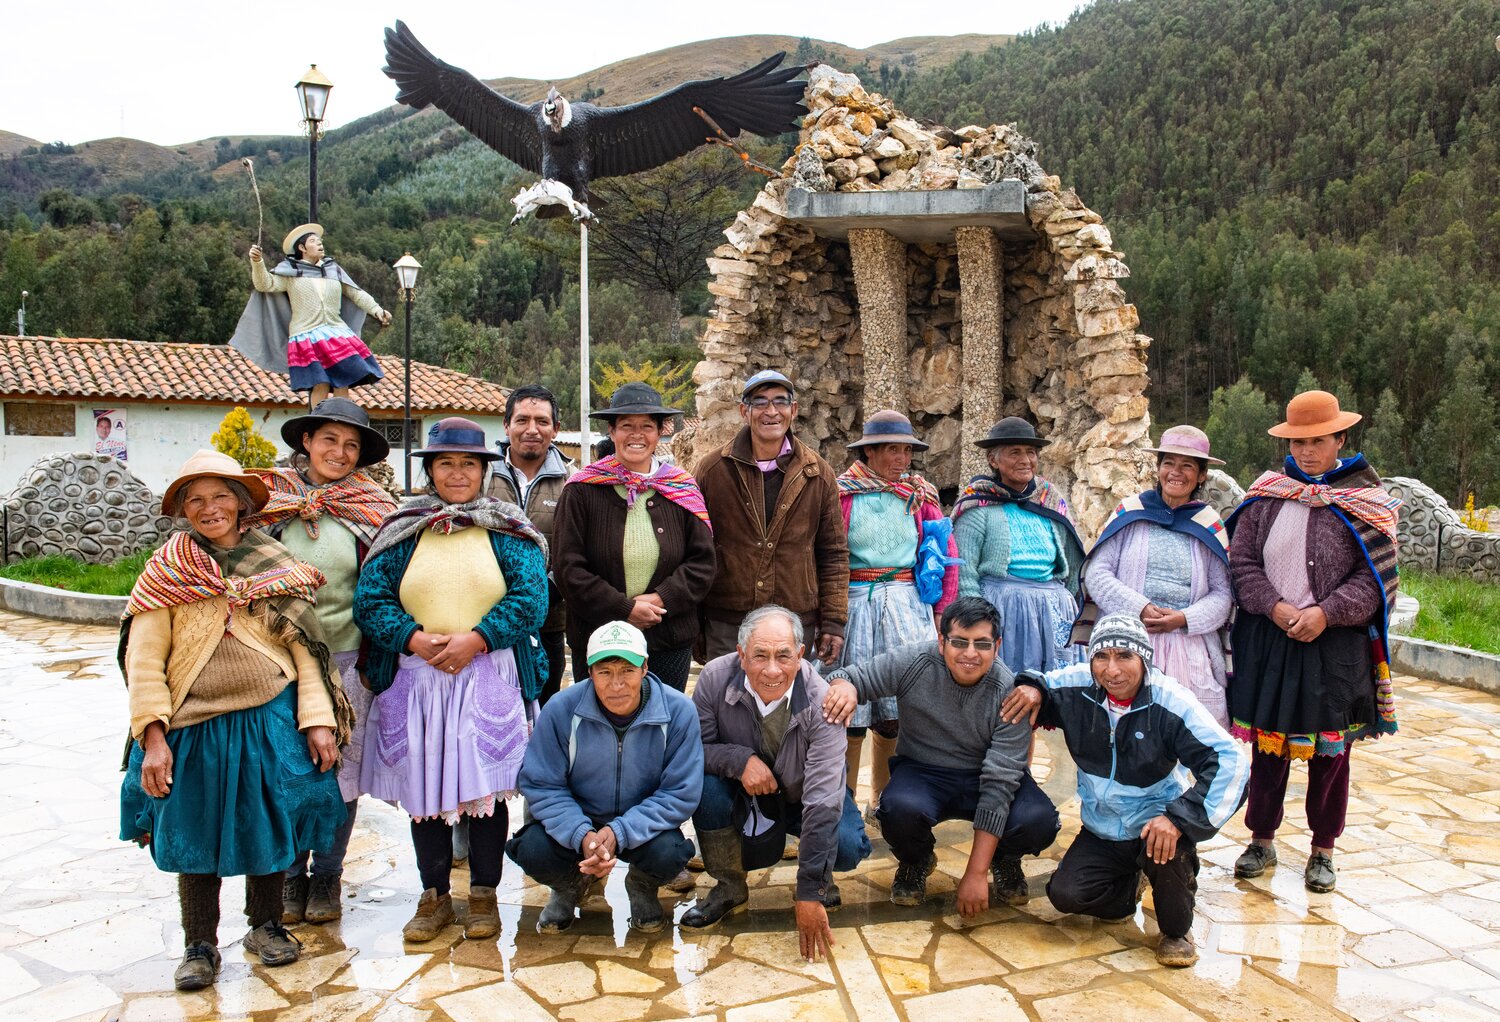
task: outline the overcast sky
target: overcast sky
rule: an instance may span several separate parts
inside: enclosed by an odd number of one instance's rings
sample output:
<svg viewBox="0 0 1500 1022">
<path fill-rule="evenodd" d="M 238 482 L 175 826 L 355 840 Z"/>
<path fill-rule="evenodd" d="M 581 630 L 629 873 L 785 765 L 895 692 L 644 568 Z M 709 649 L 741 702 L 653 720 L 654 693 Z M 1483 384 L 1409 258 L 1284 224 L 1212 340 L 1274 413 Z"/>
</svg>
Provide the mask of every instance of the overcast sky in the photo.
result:
<svg viewBox="0 0 1500 1022">
<path fill-rule="evenodd" d="M 744 34 L 806 36 L 861 47 L 912 35 L 1013 34 L 1046 22 L 1062 23 L 1083 0 L 1046 0 L 934 3 L 917 0 L 869 0 L 820 4 L 799 0 L 701 0 L 691 3 L 626 0 L 427 0 L 418 4 L 382 0 L 309 0 L 276 3 L 212 0 L 121 3 L 116 0 L 20 0 L 7 11 L 4 61 L 10 99 L 0 111 L 0 128 L 44 141 L 76 142 L 122 135 L 168 145 L 221 135 L 297 133 L 302 127 L 292 86 L 313 62 L 336 84 L 328 108 L 328 127 L 336 127 L 393 103 L 395 84 L 383 76 L 383 28 L 401 17 L 436 55 L 484 78 L 511 76 L 543 79 L 570 77 L 622 58 L 692 41 Z"/>
</svg>

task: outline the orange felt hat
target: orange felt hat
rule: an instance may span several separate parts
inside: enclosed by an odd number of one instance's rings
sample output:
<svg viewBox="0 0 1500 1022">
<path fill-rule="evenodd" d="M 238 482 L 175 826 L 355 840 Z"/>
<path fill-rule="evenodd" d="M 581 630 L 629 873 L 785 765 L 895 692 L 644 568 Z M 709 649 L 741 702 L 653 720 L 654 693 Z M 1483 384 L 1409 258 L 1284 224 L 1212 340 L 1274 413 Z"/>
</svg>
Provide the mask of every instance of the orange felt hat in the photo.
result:
<svg viewBox="0 0 1500 1022">
<path fill-rule="evenodd" d="M 1363 418 L 1360 414 L 1341 410 L 1336 396 L 1326 391 L 1314 390 L 1295 395 L 1287 405 L 1285 421 L 1267 430 L 1269 434 L 1276 437 L 1288 439 L 1308 438 L 1331 435 L 1347 430 Z"/>
</svg>

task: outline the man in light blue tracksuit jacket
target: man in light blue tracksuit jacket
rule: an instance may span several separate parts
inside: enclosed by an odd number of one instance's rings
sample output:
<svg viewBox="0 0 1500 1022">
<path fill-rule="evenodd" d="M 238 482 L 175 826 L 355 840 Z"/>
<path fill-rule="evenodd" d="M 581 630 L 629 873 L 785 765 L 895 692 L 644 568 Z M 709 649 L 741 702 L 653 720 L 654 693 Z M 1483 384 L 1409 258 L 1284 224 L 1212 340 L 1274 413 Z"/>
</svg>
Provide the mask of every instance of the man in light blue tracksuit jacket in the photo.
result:
<svg viewBox="0 0 1500 1022">
<path fill-rule="evenodd" d="M 537 922 L 539 932 L 556 934 L 571 926 L 577 906 L 592 881 L 606 877 L 618 860 L 631 864 L 625 884 L 630 903 L 632 927 L 647 933 L 661 928 L 665 920 L 657 889 L 682 871 L 694 849 L 681 830 L 700 802 L 705 761 L 697 711 L 692 701 L 648 672 L 645 636 L 632 625 L 619 620 L 601 626 L 590 636 L 586 657 L 591 681 L 564 689 L 543 708 L 527 748 L 518 783 L 531 819 L 507 845 L 506 852 L 530 877 L 552 888 L 552 896 Z"/>
<path fill-rule="evenodd" d="M 1187 966 L 1197 960 L 1191 934 L 1198 868 L 1196 845 L 1216 834 L 1242 804 L 1249 772 L 1249 757 L 1186 688 L 1152 667 L 1153 644 L 1141 621 L 1127 614 L 1108 615 L 1095 625 L 1088 648 L 1089 662 L 1045 673 L 1023 672 L 1017 679 L 1017 690 L 1043 693 L 1040 724 L 1061 729 L 1076 764 L 1083 826 L 1048 884 L 1047 893 L 1057 910 L 1109 919 L 1128 917 L 1136 911 L 1142 871 L 1151 884 L 1161 938 L 1156 957 L 1163 966 Z"/>
</svg>

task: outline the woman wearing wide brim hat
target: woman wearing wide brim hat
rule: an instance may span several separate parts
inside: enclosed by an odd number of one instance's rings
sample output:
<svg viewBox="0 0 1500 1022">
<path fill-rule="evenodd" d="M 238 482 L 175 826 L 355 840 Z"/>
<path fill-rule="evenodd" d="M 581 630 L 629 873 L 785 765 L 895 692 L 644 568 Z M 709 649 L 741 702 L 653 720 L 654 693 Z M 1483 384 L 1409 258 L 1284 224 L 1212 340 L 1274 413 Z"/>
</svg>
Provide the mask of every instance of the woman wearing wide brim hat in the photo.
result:
<svg viewBox="0 0 1500 1022">
<path fill-rule="evenodd" d="M 292 229 L 281 243 L 286 259 L 268 272 L 259 245 L 250 246 L 249 255 L 254 292 L 229 343 L 266 371 L 288 375 L 293 391 L 310 392 L 310 405 L 316 407 L 331 394 L 346 397 L 350 388 L 372 384 L 383 378 L 383 371 L 359 335 L 367 313 L 386 325 L 391 315 L 355 283 L 346 271 L 324 252 L 322 225 L 308 222 Z"/>
<path fill-rule="evenodd" d="M 426 492 L 408 498 L 379 528 L 362 569 L 354 603 L 354 618 L 370 647 L 365 671 L 376 703 L 361 774 L 363 791 L 399 806 L 408 816 L 422 890 L 415 913 L 403 930 L 404 940 L 419 942 L 435 939 L 454 918 L 450 882 L 453 860 L 453 824 L 468 820 L 470 880 L 466 938 L 490 938 L 499 931 L 497 895 L 509 818 L 506 798 L 514 793 L 539 693 L 547 676 L 545 653 L 536 639 L 548 609 L 546 543 L 518 506 L 483 494 L 488 463 L 499 458 L 477 423 L 460 416 L 441 419 L 418 456 L 429 484 Z"/>
<path fill-rule="evenodd" d="M 361 470 L 386 458 L 390 444 L 371 427 L 366 412 L 347 398 L 328 397 L 309 414 L 289 418 L 280 429 L 283 440 L 293 451 L 292 468 L 258 471 L 272 495 L 265 507 L 248 521 L 283 543 L 299 560 L 316 566 L 327 579 L 315 606 L 344 692 L 355 711 L 355 728 L 339 764 L 338 782 L 348 816 L 330 845 L 301 849 L 288 871 L 283 894 L 285 922 L 323 923 L 342 916 L 340 877 L 358 807 L 362 758 L 372 697 L 358 670 L 362 638 L 353 616 L 353 602 L 361 565 L 379 527 L 396 506 L 389 493 Z"/>
<path fill-rule="evenodd" d="M 178 990 L 199 990 L 214 983 L 220 966 L 218 931 L 222 878 L 245 876 L 246 949 L 270 967 L 297 961 L 300 945 L 283 927 L 283 870 L 299 849 L 329 844 L 343 820 L 344 806 L 332 768 L 352 726 L 352 711 L 333 677 L 324 635 L 311 601 L 324 580 L 319 572 L 245 520 L 268 500 L 265 485 L 225 454 L 203 449 L 188 459 L 163 496 L 163 510 L 187 521 L 147 561 L 127 603 L 121 627 L 121 662 L 129 693 L 132 742 L 121 790 L 121 838 L 148 845 L 158 869 L 176 874 L 186 954 L 174 977 Z"/>
<path fill-rule="evenodd" d="M 845 642 L 838 664 L 862 663 L 888 648 L 937 638 L 935 619 L 957 594 L 958 576 L 955 565 L 943 565 L 933 597 L 924 603 L 917 586 L 917 570 L 927 523 L 941 523 L 935 543 L 943 555 L 957 556 L 935 486 L 911 469 L 912 456 L 929 448 L 916 434 L 908 417 L 890 409 L 874 412 L 863 424 L 860 438 L 847 445 L 856 458 L 837 480 L 842 520 L 849 546 L 850 578 Z M 887 782 L 898 728 L 896 699 L 886 698 L 859 705 L 848 726 L 848 785 L 855 787 L 866 729 L 874 731 L 869 819 Z"/>
<path fill-rule="evenodd" d="M 556 509 L 554 576 L 569 608 L 567 630 L 575 668 L 583 664 L 582 655 L 592 631 L 611 620 L 626 620 L 646 634 L 652 672 L 666 684 L 681 691 L 685 687 L 698 626 L 698 608 L 711 586 L 716 567 L 712 532 L 701 490 L 691 474 L 656 457 L 664 426 L 680 411 L 663 404 L 660 394 L 648 384 L 633 381 L 616 388 L 607 407 L 591 414 L 605 421 L 614 452 L 586 466 L 565 484 Z"/>
<path fill-rule="evenodd" d="M 1304 872 L 1304 885 L 1316 892 L 1333 891 L 1336 880 L 1332 852 L 1345 823 L 1351 751 L 1355 742 L 1397 730 L 1386 654 L 1388 625 L 1396 594 L 1396 522 L 1400 500 L 1388 494 L 1362 455 L 1340 456 L 1359 414 L 1342 410 L 1336 396 L 1320 390 L 1297 394 L 1288 405 L 1286 419 L 1268 432 L 1289 440 L 1290 449 L 1280 472 L 1266 472 L 1249 488 L 1245 500 L 1228 520 L 1231 572 L 1239 608 L 1233 627 L 1235 670 L 1228 693 L 1233 733 L 1254 744 L 1245 819 L 1253 840 L 1235 864 L 1236 876 L 1255 877 L 1277 861 L 1274 837 L 1282 819 L 1291 758 L 1309 761 L 1306 813 L 1313 847 Z"/>
<path fill-rule="evenodd" d="M 1227 728 L 1227 627 L 1234 601 L 1229 576 L 1227 535 L 1217 512 L 1198 497 L 1210 464 L 1224 464 L 1211 455 L 1209 437 L 1194 426 L 1184 424 L 1164 431 L 1158 446 L 1145 449 L 1158 454 L 1155 486 L 1124 501 L 1113 512 L 1087 558 L 1083 573 L 1085 593 L 1083 609 L 1073 635 L 1075 642 L 1087 642 L 1095 618 L 1120 612 L 1140 619 L 1151 636 L 1157 667 L 1194 693 L 1220 725 Z"/>
<path fill-rule="evenodd" d="M 959 594 L 984 596 L 1000 611 L 1003 628 L 1000 658 L 1012 671 L 1048 670 L 1080 661 L 1082 653 L 1069 637 L 1077 611 L 1084 550 L 1061 493 L 1037 473 L 1040 452 L 1050 441 L 1038 435 L 1034 425 L 1019 416 L 1001 418 L 976 445 L 985 451 L 994 475 L 975 477 L 958 497 L 953 513 L 955 541 L 963 562 L 959 568 Z"/>
</svg>

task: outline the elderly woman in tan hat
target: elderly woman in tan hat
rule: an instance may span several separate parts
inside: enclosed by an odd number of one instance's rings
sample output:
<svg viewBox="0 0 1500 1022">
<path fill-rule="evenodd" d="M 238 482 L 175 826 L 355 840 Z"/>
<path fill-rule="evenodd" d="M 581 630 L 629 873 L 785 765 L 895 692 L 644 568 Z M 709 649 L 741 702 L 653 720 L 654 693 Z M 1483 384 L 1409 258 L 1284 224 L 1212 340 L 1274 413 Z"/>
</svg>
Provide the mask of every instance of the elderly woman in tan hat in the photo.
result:
<svg viewBox="0 0 1500 1022">
<path fill-rule="evenodd" d="M 1087 643 L 1094 617 L 1123 612 L 1141 620 L 1150 635 L 1158 668 L 1194 693 L 1222 727 L 1228 728 L 1226 655 L 1227 627 L 1234 602 L 1229 574 L 1227 534 L 1217 512 L 1198 497 L 1210 464 L 1224 464 L 1211 456 L 1208 436 L 1194 426 L 1182 425 L 1166 430 L 1157 448 L 1157 481 L 1153 488 L 1122 502 L 1114 511 L 1087 558 L 1083 574 L 1086 593 L 1083 611 L 1073 633 L 1075 641 Z"/>
<path fill-rule="evenodd" d="M 889 408 L 872 414 L 865 422 L 861 437 L 846 447 L 857 455 L 850 467 L 837 478 L 840 508 L 850 554 L 849 612 L 844 647 L 836 666 L 861 663 L 878 654 L 909 643 L 936 639 L 936 619 L 957 594 L 958 578 L 954 563 L 945 564 L 940 583 L 925 602 L 918 594 L 916 571 L 925 531 L 938 523 L 940 549 L 956 563 L 956 554 L 935 486 L 910 469 L 913 455 L 929 448 L 916 436 L 909 418 Z M 873 731 L 872 801 L 866 816 L 870 818 L 890 777 L 889 760 L 894 753 L 898 728 L 896 699 L 886 698 L 859 705 L 848 725 L 848 786 L 854 790 L 866 731 Z"/>
<path fill-rule="evenodd" d="M 1035 427 L 1023 418 L 1014 415 L 1000 420 L 975 446 L 985 450 L 994 475 L 974 477 L 956 501 L 953 513 L 954 535 L 962 562 L 959 569 L 960 595 L 984 596 L 1000 613 L 1003 629 L 999 657 L 1011 671 L 1056 669 L 1082 660 L 1082 648 L 1072 644 L 1071 631 L 1076 617 L 1084 549 L 1061 493 L 1038 473 L 1040 451 L 1051 442 L 1038 436 Z"/>
<path fill-rule="evenodd" d="M 384 460 L 390 449 L 384 437 L 370 426 L 365 410 L 346 398 L 331 397 L 309 413 L 286 420 L 281 429 L 282 439 L 293 450 L 291 467 L 256 471 L 271 493 L 268 503 L 248 521 L 284 544 L 300 560 L 316 566 L 327 578 L 315 608 L 331 649 L 336 672 L 355 711 L 355 730 L 339 764 L 338 781 L 348 814 L 330 846 L 301 850 L 286 879 L 283 922 L 323 923 L 342 916 L 340 876 L 357 812 L 366 721 L 373 696 L 364 682 L 360 668 L 362 638 L 353 616 L 353 599 L 361 565 L 381 523 L 397 507 L 388 493 L 365 473 L 364 468 Z"/>
<path fill-rule="evenodd" d="M 292 390 L 310 393 L 310 405 L 315 407 L 331 394 L 347 398 L 349 388 L 375 383 L 385 375 L 359 335 L 367 313 L 387 326 L 391 315 L 353 281 L 347 272 L 325 253 L 322 225 L 308 222 L 291 230 L 282 242 L 283 261 L 268 273 L 260 246 L 251 246 L 249 254 L 252 283 L 255 291 L 229 343 L 265 370 L 289 376 Z"/>
<path fill-rule="evenodd" d="M 1268 432 L 1289 441 L 1290 451 L 1280 472 L 1266 472 L 1251 486 L 1243 503 L 1229 518 L 1231 572 L 1240 611 L 1233 627 L 1235 666 L 1229 701 L 1233 733 L 1254 745 L 1246 814 L 1253 841 L 1234 865 L 1237 877 L 1256 877 L 1278 860 L 1273 838 L 1282 821 L 1291 759 L 1308 761 L 1306 811 L 1313 846 L 1304 873 L 1305 887 L 1318 893 L 1334 890 L 1336 877 L 1331 853 L 1345 823 L 1353 743 L 1397 730 L 1386 653 L 1387 628 L 1397 589 L 1396 524 L 1400 500 L 1387 493 L 1362 455 L 1340 456 L 1359 414 L 1341 410 L 1335 395 L 1318 390 L 1296 395 L 1287 406 L 1287 418 Z"/>
<path fill-rule="evenodd" d="M 329 844 L 346 812 L 332 768 L 352 722 L 348 703 L 334 679 L 329 651 L 311 602 L 324 577 L 276 541 L 242 523 L 268 500 L 266 486 L 225 454 L 204 450 L 190 458 L 163 495 L 162 509 L 187 521 L 147 562 L 131 593 L 122 624 L 122 664 L 129 692 L 132 744 L 121 794 L 121 838 L 147 844 L 159 869 L 176 873 L 186 954 L 174 977 L 178 990 L 197 990 L 213 984 L 219 968 L 218 932 L 221 879 L 246 876 L 245 913 L 251 928 L 242 943 L 268 967 L 296 962 L 301 945 L 282 927 L 282 875 L 299 850 Z"/>
<path fill-rule="evenodd" d="M 545 541 L 517 506 L 484 494 L 488 465 L 501 456 L 488 446 L 481 426 L 463 417 L 448 417 L 436 424 L 426 447 L 411 454 L 421 459 L 430 492 L 411 498 L 385 520 L 370 547 L 355 594 L 354 619 L 371 645 L 366 670 L 375 699 L 362 768 L 363 791 L 399 806 L 407 813 L 423 892 L 402 936 L 415 943 L 435 939 L 455 918 L 450 887 L 453 824 L 468 820 L 470 884 L 464 933 L 471 940 L 496 936 L 499 926 L 496 894 L 509 818 L 506 800 L 514 792 L 539 694 L 546 677 L 546 658 L 536 637 L 548 610 Z"/>
</svg>

